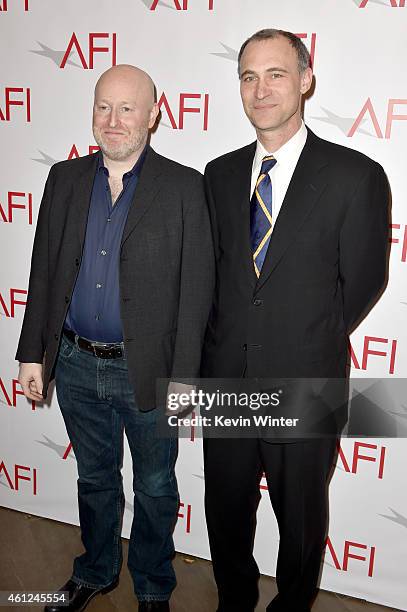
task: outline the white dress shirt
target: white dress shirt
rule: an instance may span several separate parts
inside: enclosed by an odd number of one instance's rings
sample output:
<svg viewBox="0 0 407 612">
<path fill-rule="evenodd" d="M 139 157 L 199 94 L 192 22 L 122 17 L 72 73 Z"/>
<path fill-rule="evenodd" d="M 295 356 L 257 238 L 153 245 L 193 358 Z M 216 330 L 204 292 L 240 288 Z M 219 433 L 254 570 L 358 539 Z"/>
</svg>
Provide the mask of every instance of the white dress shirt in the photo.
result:
<svg viewBox="0 0 407 612">
<path fill-rule="evenodd" d="M 279 149 L 272 153 L 268 152 L 258 140 L 252 167 L 251 190 L 250 195 L 252 197 L 261 168 L 263 157 L 273 154 L 277 162 L 269 173 L 272 185 L 272 218 L 274 227 L 276 220 L 280 210 L 297 163 L 306 141 L 307 135 L 307 130 L 303 121 L 299 130 Z"/>
</svg>

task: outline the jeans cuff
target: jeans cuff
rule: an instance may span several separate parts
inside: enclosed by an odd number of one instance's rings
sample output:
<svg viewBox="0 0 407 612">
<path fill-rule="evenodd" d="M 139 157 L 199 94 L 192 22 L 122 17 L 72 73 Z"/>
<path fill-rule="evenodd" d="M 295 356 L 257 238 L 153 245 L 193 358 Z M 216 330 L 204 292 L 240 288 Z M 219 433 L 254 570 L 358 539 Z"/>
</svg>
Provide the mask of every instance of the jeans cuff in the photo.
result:
<svg viewBox="0 0 407 612">
<path fill-rule="evenodd" d="M 153 594 L 155 593 L 142 594 L 136 593 L 138 601 L 140 602 L 169 601 L 169 600 L 171 596 L 171 592 L 167 593 L 161 593 Z"/>
<path fill-rule="evenodd" d="M 102 590 L 111 584 L 113 584 L 114 580 L 106 584 L 95 584 L 82 579 L 77 577 L 73 575 L 71 578 L 72 581 L 77 584 L 89 588 Z"/>
</svg>

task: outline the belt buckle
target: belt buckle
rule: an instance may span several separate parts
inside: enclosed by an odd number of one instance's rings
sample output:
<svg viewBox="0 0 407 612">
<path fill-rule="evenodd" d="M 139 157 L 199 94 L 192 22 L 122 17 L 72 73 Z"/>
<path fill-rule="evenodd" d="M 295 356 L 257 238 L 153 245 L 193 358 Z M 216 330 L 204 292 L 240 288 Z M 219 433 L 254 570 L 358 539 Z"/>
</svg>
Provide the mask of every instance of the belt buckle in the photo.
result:
<svg viewBox="0 0 407 612">
<path fill-rule="evenodd" d="M 106 344 L 98 345 L 94 343 L 91 344 L 94 356 L 98 358 L 104 358 L 103 351 L 105 351 L 109 350 Z M 100 356 L 100 352 L 98 355 L 98 351 L 102 352 L 102 356 Z"/>
<path fill-rule="evenodd" d="M 92 345 L 93 352 L 95 357 L 105 359 L 112 359 L 113 357 L 114 350 L 116 349 L 116 345 L 114 343 L 110 345 L 108 344 L 103 344 L 99 345 L 93 344 Z M 97 353 L 98 349 L 100 351 L 99 356 Z"/>
</svg>

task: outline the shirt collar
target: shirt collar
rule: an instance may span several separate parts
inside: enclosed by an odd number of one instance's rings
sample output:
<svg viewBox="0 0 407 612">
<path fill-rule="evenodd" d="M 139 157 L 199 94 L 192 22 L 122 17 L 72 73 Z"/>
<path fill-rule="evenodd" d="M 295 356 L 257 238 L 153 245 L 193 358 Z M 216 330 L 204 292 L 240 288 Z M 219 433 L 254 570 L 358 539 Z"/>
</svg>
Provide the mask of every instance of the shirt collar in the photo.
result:
<svg viewBox="0 0 407 612">
<path fill-rule="evenodd" d="M 135 164 L 132 169 L 124 174 L 123 177 L 129 177 L 135 175 L 139 176 L 147 154 L 148 145 L 146 144 L 143 150 Z M 106 176 L 110 176 L 108 170 L 104 164 L 103 155 L 99 149 L 98 154 L 98 161 L 97 172 L 103 172 Z"/>
<path fill-rule="evenodd" d="M 307 137 L 307 128 L 302 120 L 301 126 L 297 132 L 283 145 L 279 149 L 272 153 L 275 157 L 279 165 L 282 164 L 288 163 L 293 160 L 296 162 L 305 144 Z M 263 157 L 272 154 L 265 149 L 265 148 L 259 140 L 257 140 L 256 153 L 253 162 L 253 170 L 260 168 Z"/>
</svg>

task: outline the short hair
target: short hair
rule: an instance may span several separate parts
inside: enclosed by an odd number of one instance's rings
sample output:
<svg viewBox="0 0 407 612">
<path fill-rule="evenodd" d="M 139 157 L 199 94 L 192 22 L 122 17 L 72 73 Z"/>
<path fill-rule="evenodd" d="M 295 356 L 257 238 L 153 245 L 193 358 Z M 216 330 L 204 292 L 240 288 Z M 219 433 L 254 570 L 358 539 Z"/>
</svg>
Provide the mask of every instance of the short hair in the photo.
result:
<svg viewBox="0 0 407 612">
<path fill-rule="evenodd" d="M 300 38 L 294 34 L 290 32 L 282 30 L 269 28 L 270 29 L 263 29 L 250 36 L 241 46 L 238 56 L 238 73 L 240 79 L 240 66 L 241 58 L 245 49 L 250 42 L 279 38 L 277 37 L 283 37 L 287 39 L 295 50 L 298 58 L 298 68 L 300 73 L 303 73 L 311 64 L 310 53 Z"/>
</svg>

